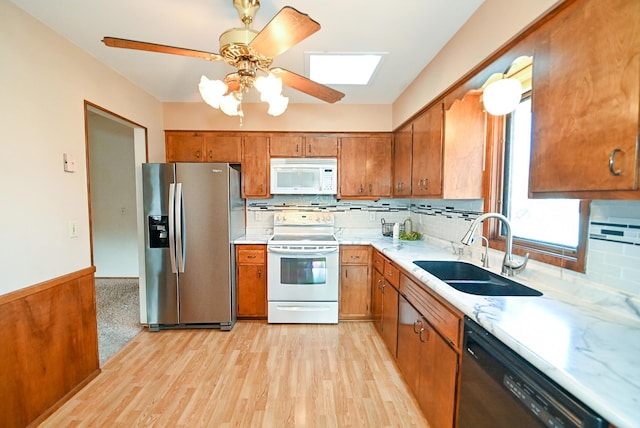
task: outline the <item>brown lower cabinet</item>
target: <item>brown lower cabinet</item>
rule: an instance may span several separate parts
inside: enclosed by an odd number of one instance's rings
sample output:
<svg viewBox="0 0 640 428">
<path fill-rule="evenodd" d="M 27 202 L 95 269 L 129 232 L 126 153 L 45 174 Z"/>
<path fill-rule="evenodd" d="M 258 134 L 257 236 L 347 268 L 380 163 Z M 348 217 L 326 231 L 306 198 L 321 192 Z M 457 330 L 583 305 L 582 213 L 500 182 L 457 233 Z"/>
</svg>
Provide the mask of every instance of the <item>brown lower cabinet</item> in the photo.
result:
<svg viewBox="0 0 640 428">
<path fill-rule="evenodd" d="M 344 320 L 351 319 L 369 319 L 371 315 L 371 292 L 369 272 L 370 256 L 370 246 L 366 245 L 345 245 L 340 247 L 340 280 L 339 303 L 339 318 Z"/>
<path fill-rule="evenodd" d="M 376 327 L 390 351 L 396 358 L 398 367 L 432 428 L 450 428 L 455 426 L 462 326 L 462 314 L 433 295 L 398 268 L 386 257 L 374 249 L 372 256 L 373 273 L 372 277 L 372 315 Z"/>
<path fill-rule="evenodd" d="M 237 318 L 254 318 L 261 319 L 267 317 L 267 278 L 266 255 L 266 245 L 236 245 L 236 262 Z"/>
<path fill-rule="evenodd" d="M 458 355 L 417 310 L 408 302 L 404 296 L 399 296 L 399 303 L 398 344 L 397 349 L 397 364 L 432 428 L 453 427 L 455 416 L 455 406 L 458 360 Z"/>
<path fill-rule="evenodd" d="M 389 260 L 376 250 L 373 256 L 372 303 L 372 316 L 376 327 L 394 358 L 396 357 L 397 341 L 398 309 L 398 296 L 397 283 L 394 278 L 398 277 L 398 270 Z"/>
</svg>

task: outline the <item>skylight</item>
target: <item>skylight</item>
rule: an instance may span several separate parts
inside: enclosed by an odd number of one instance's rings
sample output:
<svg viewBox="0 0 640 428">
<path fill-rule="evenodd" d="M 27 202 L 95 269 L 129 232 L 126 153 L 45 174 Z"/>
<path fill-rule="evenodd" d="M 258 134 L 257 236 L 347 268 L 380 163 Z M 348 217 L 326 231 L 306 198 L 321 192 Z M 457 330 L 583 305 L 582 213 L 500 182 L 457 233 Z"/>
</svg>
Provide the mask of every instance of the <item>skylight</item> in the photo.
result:
<svg viewBox="0 0 640 428">
<path fill-rule="evenodd" d="M 364 85 L 368 84 L 382 57 L 382 54 L 321 54 L 313 53 L 309 55 L 309 75 L 310 79 L 319 83 L 324 84 Z"/>
</svg>

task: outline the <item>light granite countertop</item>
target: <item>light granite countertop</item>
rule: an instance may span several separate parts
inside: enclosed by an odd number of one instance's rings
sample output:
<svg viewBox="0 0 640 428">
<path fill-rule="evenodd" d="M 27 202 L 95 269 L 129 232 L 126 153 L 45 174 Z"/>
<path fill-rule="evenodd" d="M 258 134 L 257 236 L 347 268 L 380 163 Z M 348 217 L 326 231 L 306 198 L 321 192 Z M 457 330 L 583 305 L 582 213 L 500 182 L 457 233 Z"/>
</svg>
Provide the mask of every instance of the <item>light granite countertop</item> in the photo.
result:
<svg viewBox="0 0 640 428">
<path fill-rule="evenodd" d="M 459 292 L 414 264 L 414 260 L 457 260 L 447 242 L 438 240 L 416 241 L 394 241 L 379 234 L 338 234 L 341 245 L 371 245 L 409 273 L 424 286 L 435 292 L 486 329 L 512 349 L 617 427 L 640 427 L 640 311 L 622 295 L 608 294 L 602 297 L 596 290 L 581 289 L 579 297 L 544 281 L 516 277 L 516 281 L 543 292 L 543 297 L 515 297 L 478 296 Z M 240 237 L 235 244 L 265 244 L 269 236 Z M 631 305 L 637 311 L 628 311 Z M 497 272 L 495 263 L 492 271 Z"/>
</svg>

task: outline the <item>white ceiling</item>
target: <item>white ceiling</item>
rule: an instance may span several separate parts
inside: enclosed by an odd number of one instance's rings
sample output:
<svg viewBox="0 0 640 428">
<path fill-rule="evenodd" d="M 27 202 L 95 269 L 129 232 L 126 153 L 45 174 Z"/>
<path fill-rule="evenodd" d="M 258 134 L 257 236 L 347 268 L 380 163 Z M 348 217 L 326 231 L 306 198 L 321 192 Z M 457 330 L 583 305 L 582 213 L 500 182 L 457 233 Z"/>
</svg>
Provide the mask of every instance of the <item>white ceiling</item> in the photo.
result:
<svg viewBox="0 0 640 428">
<path fill-rule="evenodd" d="M 197 87 L 201 74 L 216 80 L 235 70 L 225 63 L 172 55 L 106 47 L 100 40 L 105 36 L 116 37 L 218 53 L 218 36 L 231 27 L 243 27 L 231 0 L 10 0 L 61 35 L 163 102 L 201 102 Z M 322 25 L 319 31 L 274 59 L 273 65 L 308 76 L 305 52 L 336 52 L 340 53 L 369 52 L 386 53 L 369 86 L 335 85 L 331 86 L 346 94 L 340 104 L 391 104 L 475 11 L 484 0 L 407 0 L 397 3 L 393 1 L 337 0 L 263 0 L 251 28 L 261 30 L 282 7 L 291 6 L 308 15 Z M 312 97 L 286 87 L 283 93 L 293 103 L 310 103 L 321 102 Z"/>
</svg>

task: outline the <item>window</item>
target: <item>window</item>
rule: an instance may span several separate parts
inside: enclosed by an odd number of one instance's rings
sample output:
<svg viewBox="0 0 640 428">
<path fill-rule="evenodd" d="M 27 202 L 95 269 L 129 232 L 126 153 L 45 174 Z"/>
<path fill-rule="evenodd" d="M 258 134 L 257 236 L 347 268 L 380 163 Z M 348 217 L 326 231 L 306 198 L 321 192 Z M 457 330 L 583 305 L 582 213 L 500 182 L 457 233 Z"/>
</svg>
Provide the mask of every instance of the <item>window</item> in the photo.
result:
<svg viewBox="0 0 640 428">
<path fill-rule="evenodd" d="M 491 118 L 498 129 L 497 140 L 504 143 L 495 144 L 494 154 L 497 158 L 492 176 L 494 184 L 492 188 L 499 194 L 488 198 L 493 204 L 489 211 L 500 212 L 510 220 L 513 235 L 514 253 L 522 255 L 528 252 L 532 259 L 578 271 L 584 271 L 584 249 L 587 231 L 589 202 L 572 199 L 529 199 L 528 191 L 530 147 L 531 143 L 531 93 L 525 95 L 516 110 L 504 118 Z M 491 222 L 485 228 L 492 240 L 492 247 L 504 249 L 505 230 L 503 225 L 499 230 L 497 222 Z"/>
</svg>

